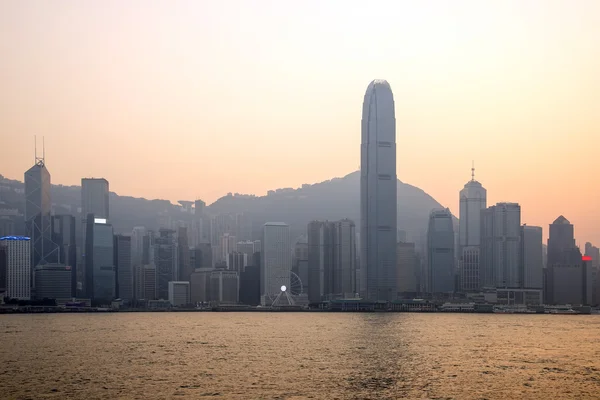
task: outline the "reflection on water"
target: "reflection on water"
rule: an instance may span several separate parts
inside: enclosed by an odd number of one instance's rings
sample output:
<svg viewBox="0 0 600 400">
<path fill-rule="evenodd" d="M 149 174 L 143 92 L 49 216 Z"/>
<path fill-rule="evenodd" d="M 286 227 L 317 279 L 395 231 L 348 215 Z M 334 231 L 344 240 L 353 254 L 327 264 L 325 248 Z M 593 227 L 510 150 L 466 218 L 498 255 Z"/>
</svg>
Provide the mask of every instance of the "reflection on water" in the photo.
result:
<svg viewBox="0 0 600 400">
<path fill-rule="evenodd" d="M 465 399 L 558 398 L 598 398 L 600 391 L 600 316 L 584 316 L 440 314 L 237 313 L 120 313 L 116 314 L 0 315 L 0 398 L 128 398 L 151 399 L 168 398 L 287 399 L 322 398 L 343 399 L 448 398 Z"/>
</svg>

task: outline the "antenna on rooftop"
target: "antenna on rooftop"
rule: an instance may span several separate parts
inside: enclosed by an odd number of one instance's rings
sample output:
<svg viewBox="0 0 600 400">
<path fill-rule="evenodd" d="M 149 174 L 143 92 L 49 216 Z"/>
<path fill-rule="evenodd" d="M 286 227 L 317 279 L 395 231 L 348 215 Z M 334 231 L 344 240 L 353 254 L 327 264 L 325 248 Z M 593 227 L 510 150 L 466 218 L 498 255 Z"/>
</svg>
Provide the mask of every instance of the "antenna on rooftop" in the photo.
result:
<svg viewBox="0 0 600 400">
<path fill-rule="evenodd" d="M 44 138 L 43 136 L 42 151 L 42 157 L 38 157 L 37 152 L 37 138 L 35 134 L 34 137 L 34 152 L 35 164 L 38 165 L 43 166 L 45 163 L 45 143 Z"/>
<path fill-rule="evenodd" d="M 474 159 L 472 162 L 472 169 L 471 167 L 472 175 L 472 181 L 475 181 L 475 177 L 474 179 L 475 174 Z"/>
</svg>

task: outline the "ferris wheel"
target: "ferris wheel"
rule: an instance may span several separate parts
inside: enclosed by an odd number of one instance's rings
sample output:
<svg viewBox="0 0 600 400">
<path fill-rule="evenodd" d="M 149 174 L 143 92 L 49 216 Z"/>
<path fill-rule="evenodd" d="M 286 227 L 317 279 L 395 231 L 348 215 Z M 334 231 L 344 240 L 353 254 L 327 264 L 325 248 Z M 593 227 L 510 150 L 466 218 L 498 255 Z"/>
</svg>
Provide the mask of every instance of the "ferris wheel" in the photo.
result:
<svg viewBox="0 0 600 400">
<path fill-rule="evenodd" d="M 292 306 L 296 305 L 295 298 L 303 294 L 303 287 L 302 282 L 298 275 L 290 271 L 288 275 L 283 275 L 275 277 L 274 287 L 279 288 L 277 292 L 268 294 L 272 306 Z"/>
</svg>

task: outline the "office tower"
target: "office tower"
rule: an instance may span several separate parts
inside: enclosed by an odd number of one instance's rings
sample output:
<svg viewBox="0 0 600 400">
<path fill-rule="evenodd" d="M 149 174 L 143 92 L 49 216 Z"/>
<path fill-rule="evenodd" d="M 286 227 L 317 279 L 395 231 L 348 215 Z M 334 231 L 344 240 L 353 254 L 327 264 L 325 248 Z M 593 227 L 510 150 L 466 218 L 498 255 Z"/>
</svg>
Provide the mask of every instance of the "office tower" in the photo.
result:
<svg viewBox="0 0 600 400">
<path fill-rule="evenodd" d="M 211 243 L 211 227 L 212 225 L 210 216 L 206 212 L 206 203 L 201 200 L 196 200 L 194 204 L 194 228 L 197 232 L 196 237 L 196 241 L 193 246 L 197 246 L 201 243 Z"/>
<path fill-rule="evenodd" d="M 136 281 L 138 284 L 137 288 L 139 292 L 135 295 L 137 300 L 145 300 L 145 301 L 157 299 L 156 292 L 156 268 L 154 264 L 149 264 L 138 267 Z"/>
<path fill-rule="evenodd" d="M 210 302 L 210 275 L 213 270 L 212 268 L 198 268 L 190 275 L 190 280 L 191 304 L 206 303 Z"/>
<path fill-rule="evenodd" d="M 188 238 L 188 229 L 185 227 L 179 227 L 177 236 L 179 273 L 179 280 L 189 282 L 191 273 L 195 270 L 191 263 L 190 248 Z"/>
<path fill-rule="evenodd" d="M 306 246 L 307 269 L 306 273 L 308 281 L 308 301 L 313 303 L 338 298 L 347 298 L 354 297 L 356 292 L 356 233 L 353 221 L 345 219 L 333 222 L 327 221 L 312 221 L 308 226 L 308 242 Z"/>
<path fill-rule="evenodd" d="M 221 242 L 221 238 L 226 234 L 233 236 L 235 235 L 235 219 L 233 215 L 229 214 L 219 214 L 212 218 L 211 223 L 211 238 L 210 242 L 212 246 L 218 248 Z"/>
<path fill-rule="evenodd" d="M 480 275 L 480 246 L 467 246 L 462 248 L 462 252 L 460 260 L 460 287 L 463 292 L 475 292 L 479 290 L 481 282 Z"/>
<path fill-rule="evenodd" d="M 253 265 L 248 265 L 240 275 L 240 280 L 239 301 L 243 304 L 256 306 L 260 304 L 260 263 L 257 264 L 253 263 Z"/>
<path fill-rule="evenodd" d="M 351 298 L 355 297 L 356 291 L 356 241 L 356 232 L 354 222 L 348 219 L 332 222 L 333 256 L 332 289 L 331 293 L 334 298 Z"/>
<path fill-rule="evenodd" d="M 154 250 L 155 240 L 156 236 L 154 231 L 148 230 L 143 238 L 142 265 L 148 265 L 154 263 Z"/>
<path fill-rule="evenodd" d="M 249 215 L 245 213 L 235 215 L 236 223 L 236 228 L 234 234 L 238 241 L 244 241 L 252 239 L 252 220 Z"/>
<path fill-rule="evenodd" d="M 396 272 L 397 200 L 396 153 L 396 125 L 393 95 L 389 83 L 383 80 L 374 80 L 369 84 L 364 99 L 362 115 L 361 142 L 361 256 L 360 281 L 362 286 L 360 292 L 363 297 L 372 300 L 394 300 L 396 289 Z"/>
<path fill-rule="evenodd" d="M 103 178 L 82 178 L 81 183 L 82 213 L 84 217 L 91 213 L 97 218 L 109 219 L 109 184 L 107 180 Z"/>
<path fill-rule="evenodd" d="M 72 291 L 71 292 L 71 297 L 77 297 L 77 279 L 78 275 L 77 270 L 77 256 L 76 233 L 76 218 L 71 215 L 57 215 L 52 217 L 51 216 L 52 238 L 52 242 L 59 246 L 60 250 L 57 259 L 57 263 L 70 267 Z"/>
<path fill-rule="evenodd" d="M 308 240 L 306 236 L 303 236 L 296 244 L 294 250 L 294 263 L 293 270 L 298 276 L 303 286 L 303 290 L 307 295 L 310 291 L 309 286 L 309 278 L 308 247 Z"/>
<path fill-rule="evenodd" d="M 57 255 L 57 246 L 52 243 L 51 236 L 51 176 L 45 165 L 44 157 L 38 158 L 36 154 L 36 161 L 35 165 L 25 172 L 24 178 L 25 186 L 25 215 L 26 235 L 30 238 L 31 254 L 32 258 L 30 264 L 32 268 L 40 264 L 54 262 Z"/>
<path fill-rule="evenodd" d="M 292 259 L 291 248 L 290 229 L 288 224 L 277 222 L 265 223 L 263 227 L 261 262 L 261 305 L 271 305 L 272 297 L 280 293 L 282 285 L 290 287 L 291 257 Z"/>
<path fill-rule="evenodd" d="M 397 292 L 403 297 L 414 298 L 419 293 L 418 280 L 418 271 L 419 265 L 414 243 L 399 242 L 397 246 Z"/>
<path fill-rule="evenodd" d="M 429 218 L 428 234 L 428 254 L 429 292 L 434 293 L 448 293 L 453 292 L 455 287 L 454 280 L 454 247 L 455 247 L 452 215 L 448 209 L 432 211 Z"/>
<path fill-rule="evenodd" d="M 333 267 L 333 242 L 331 224 L 327 221 L 311 221 L 308 225 L 307 229 L 308 235 L 308 242 L 307 244 L 308 252 L 307 256 L 308 260 L 308 297 L 310 303 L 317 303 L 328 299 L 331 278 Z"/>
<path fill-rule="evenodd" d="M 254 240 L 254 252 L 262 252 L 262 245 L 261 240 Z"/>
<path fill-rule="evenodd" d="M 89 214 L 85 225 L 87 229 L 86 236 L 85 262 L 86 270 L 85 274 L 86 284 L 86 296 L 98 303 L 99 302 L 109 302 L 114 299 L 115 295 L 114 247 L 114 238 L 112 225 L 108 224 L 106 218 L 96 218 L 93 214 Z"/>
<path fill-rule="evenodd" d="M 255 251 L 255 245 L 253 241 L 248 240 L 246 241 L 238 241 L 236 245 L 236 250 L 241 253 L 246 254 L 247 254 L 250 260 Z"/>
<path fill-rule="evenodd" d="M 184 306 L 190 304 L 190 281 L 169 281 L 168 284 L 168 299 L 172 306 L 177 307 Z"/>
<path fill-rule="evenodd" d="M 194 261 L 192 265 L 194 269 L 203 268 L 212 268 L 213 266 L 212 255 L 212 251 L 210 243 L 200 243 L 197 247 L 193 249 L 193 255 Z"/>
<path fill-rule="evenodd" d="M 0 298 L 3 298 L 6 291 L 7 279 L 8 258 L 7 257 L 7 248 L 1 245 L 0 246 Z"/>
<path fill-rule="evenodd" d="M 524 288 L 528 288 L 543 289 L 543 270 L 542 247 L 542 228 L 540 227 L 523 225 L 521 228 L 521 269 L 523 276 L 522 282 Z"/>
<path fill-rule="evenodd" d="M 489 207 L 481 212 L 481 238 L 480 261 L 480 275 L 481 287 L 490 288 L 522 288 L 521 257 L 521 221 L 521 212 L 520 205 L 516 203 L 498 203 L 494 206 Z"/>
<path fill-rule="evenodd" d="M 577 265 L 581 263 L 581 253 L 575 244 L 574 231 L 574 227 L 565 217 L 561 215 L 551 224 L 549 229 L 548 250 L 548 266 L 561 264 L 564 265 Z"/>
<path fill-rule="evenodd" d="M 229 253 L 227 265 L 229 270 L 238 272 L 242 272 L 248 263 L 248 255 L 246 254 L 234 251 Z"/>
<path fill-rule="evenodd" d="M 591 257 L 591 266 L 597 269 L 600 265 L 600 249 L 589 242 L 586 242 L 585 247 L 585 255 L 589 257 Z"/>
<path fill-rule="evenodd" d="M 81 202 L 82 200 L 81 213 L 83 226 L 82 227 L 82 232 L 84 233 L 83 240 L 84 245 L 87 247 L 85 235 L 87 232 L 86 224 L 88 214 L 94 214 L 95 218 L 104 219 L 109 220 L 109 184 L 107 180 L 102 178 L 82 178 L 81 183 Z"/>
<path fill-rule="evenodd" d="M 134 266 L 143 265 L 144 241 L 144 237 L 146 234 L 146 229 L 142 226 L 137 226 L 139 227 L 134 227 L 131 236 L 131 243 L 132 247 L 131 251 L 132 265 Z"/>
<path fill-rule="evenodd" d="M 175 237 L 175 231 L 169 229 L 161 228 L 159 231 L 159 236 L 155 238 L 154 251 L 154 263 L 156 266 L 157 277 L 156 282 L 157 291 L 156 295 L 158 299 L 168 299 L 168 282 L 176 280 L 177 274 L 177 247 Z"/>
<path fill-rule="evenodd" d="M 31 241 L 29 237 L 14 236 L 0 237 L 0 248 L 2 248 L 5 256 L 4 266 L 5 270 L 5 296 L 10 298 L 22 300 L 30 300 L 31 296 Z"/>
<path fill-rule="evenodd" d="M 460 206 L 459 225 L 459 250 L 464 247 L 473 246 L 479 246 L 481 238 L 481 211 L 486 209 L 487 203 L 487 191 L 474 177 L 474 168 L 472 168 L 472 179 L 465 184 L 459 195 Z"/>
<path fill-rule="evenodd" d="M 131 253 L 132 247 L 131 236 L 123 235 L 114 235 L 114 263 L 116 270 L 116 297 L 121 299 L 126 303 L 130 303 L 134 298 L 133 275 L 133 269 Z"/>
<path fill-rule="evenodd" d="M 473 166 L 472 170 L 472 179 L 464 185 L 464 187 L 459 194 L 460 209 L 459 222 L 458 249 L 460 284 L 460 289 L 464 292 L 471 292 L 479 290 L 480 286 L 480 267 L 479 263 L 480 257 L 481 225 L 481 212 L 487 208 L 487 191 L 474 177 L 475 170 Z"/>
<path fill-rule="evenodd" d="M 586 300 L 586 294 L 584 289 L 586 285 L 588 268 L 583 262 L 581 253 L 575 242 L 574 233 L 574 227 L 565 217 L 561 215 L 550 225 L 549 230 L 545 294 L 546 302 L 550 304 L 589 304 Z"/>
<path fill-rule="evenodd" d="M 239 301 L 239 275 L 236 271 L 220 270 L 210 272 L 210 295 L 211 301 L 221 304 L 237 304 Z"/>
<path fill-rule="evenodd" d="M 230 234 L 226 233 L 220 238 L 219 247 L 219 257 L 217 261 L 223 261 L 228 262 L 228 256 L 230 252 L 236 251 L 236 237 Z"/>
<path fill-rule="evenodd" d="M 38 299 L 68 299 L 73 298 L 72 293 L 72 278 L 71 267 L 61 264 L 46 264 L 35 267 L 34 276 L 36 291 L 35 297 Z"/>
<path fill-rule="evenodd" d="M 17 209 L 12 209 L 0 208 L 0 237 L 9 236 L 21 236 L 26 234 L 27 232 L 25 224 L 25 218 L 23 214 Z"/>
</svg>

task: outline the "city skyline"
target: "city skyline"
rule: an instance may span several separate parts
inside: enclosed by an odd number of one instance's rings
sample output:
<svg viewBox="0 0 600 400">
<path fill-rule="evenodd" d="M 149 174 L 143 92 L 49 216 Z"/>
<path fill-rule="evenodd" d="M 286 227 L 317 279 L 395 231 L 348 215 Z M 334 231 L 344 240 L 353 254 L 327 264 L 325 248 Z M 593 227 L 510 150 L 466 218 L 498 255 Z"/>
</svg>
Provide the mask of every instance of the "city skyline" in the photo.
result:
<svg viewBox="0 0 600 400">
<path fill-rule="evenodd" d="M 434 7 L 425 4 L 387 3 L 388 12 L 370 23 L 371 7 L 350 2 L 344 7 L 308 2 L 302 6 L 270 4 L 267 13 L 263 2 L 254 8 L 239 1 L 235 7 L 209 2 L 148 7 L 123 6 L 124 13 L 109 7 L 64 3 L 41 5 L 32 11 L 20 2 L 0 4 L 0 21 L 7 30 L 0 43 L 7 51 L 0 100 L 8 106 L 0 110 L 0 142 L 11 146 L 0 146 L 1 173 L 10 179 L 22 179 L 22 172 L 31 166 L 34 135 L 45 136 L 48 167 L 56 184 L 75 185 L 85 176 L 104 176 L 117 193 L 149 198 L 186 199 L 201 198 L 210 203 L 228 192 L 264 194 L 266 190 L 323 181 L 358 170 L 360 121 L 357 116 L 364 87 L 373 77 L 383 76 L 397 89 L 398 124 L 406 134 L 404 146 L 398 149 L 398 178 L 419 187 L 459 215 L 455 192 L 466 181 L 471 160 L 475 160 L 479 179 L 489 191 L 488 203 L 517 202 L 523 206 L 523 223 L 545 227 L 562 213 L 577 227 L 578 244 L 600 241 L 600 214 L 594 207 L 600 191 L 593 181 L 600 117 L 594 112 L 600 90 L 595 74 L 600 62 L 594 49 L 600 30 L 593 18 L 600 10 L 598 2 L 561 3 L 531 2 L 527 7 L 515 1 L 498 3 L 455 2 Z M 231 158 L 243 164 L 246 174 L 236 174 L 236 168 L 212 168 L 222 157 L 218 149 L 226 149 Z M 293 54 L 301 54 L 324 62 L 303 61 Z M 62 24 L 64 14 L 73 16 L 73 25 Z M 354 32 L 354 23 L 374 28 Z M 315 97 L 314 91 L 326 85 L 327 90 Z M 149 179 L 147 159 L 154 168 Z M 254 55 L 247 51 L 260 43 Z M 270 146 L 254 146 L 258 142 L 268 142 Z M 205 151 L 207 142 L 216 151 Z"/>
</svg>

